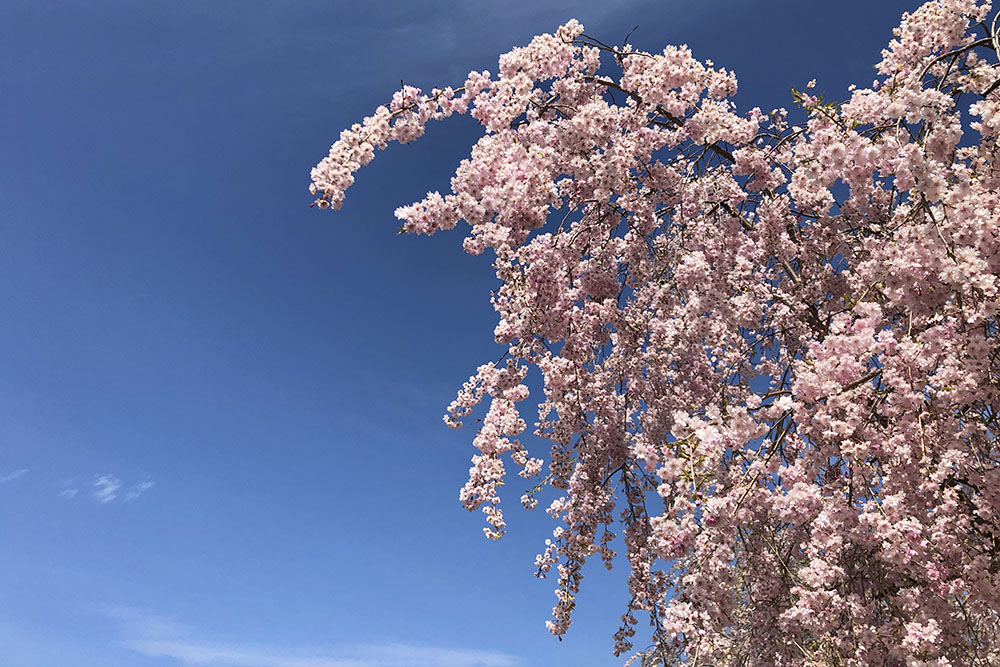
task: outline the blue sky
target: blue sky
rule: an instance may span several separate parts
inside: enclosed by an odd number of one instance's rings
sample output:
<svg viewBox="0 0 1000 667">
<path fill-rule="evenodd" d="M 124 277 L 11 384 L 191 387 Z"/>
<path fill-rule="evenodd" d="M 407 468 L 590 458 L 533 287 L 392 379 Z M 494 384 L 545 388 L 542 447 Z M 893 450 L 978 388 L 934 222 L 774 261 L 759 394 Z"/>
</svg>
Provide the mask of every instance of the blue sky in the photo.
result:
<svg viewBox="0 0 1000 667">
<path fill-rule="evenodd" d="M 870 84 L 873 65 L 909 2 L 765 0 L 623 0 L 276 2 L 212 0 L 6 0 L 0 7 L 0 632 L 0 664 L 11 667 L 172 666 L 293 667 L 611 665 L 611 637 L 627 599 L 622 573 L 588 570 L 575 624 L 561 644 L 543 628 L 554 600 L 551 582 L 534 580 L 532 561 L 552 527 L 545 514 L 517 510 L 518 487 L 509 492 L 508 535 L 497 544 L 482 538 L 482 515 L 466 513 L 456 500 L 472 455 L 472 430 L 446 430 L 440 415 L 477 364 L 496 358 L 489 292 L 495 285 L 488 258 L 463 255 L 459 233 L 417 238 L 397 235 L 393 209 L 442 188 L 480 129 L 466 118 L 433 126 L 418 144 L 393 148 L 363 170 L 338 214 L 309 209 L 308 173 L 342 129 L 370 112 L 404 81 L 415 86 L 460 85 L 469 69 L 496 69 L 497 55 L 576 16 L 592 35 L 617 43 L 638 23 L 631 43 L 648 51 L 676 42 L 738 73 L 740 108 L 792 106 L 789 90 L 815 78 L 828 99 L 841 99 L 849 83 Z"/>
</svg>

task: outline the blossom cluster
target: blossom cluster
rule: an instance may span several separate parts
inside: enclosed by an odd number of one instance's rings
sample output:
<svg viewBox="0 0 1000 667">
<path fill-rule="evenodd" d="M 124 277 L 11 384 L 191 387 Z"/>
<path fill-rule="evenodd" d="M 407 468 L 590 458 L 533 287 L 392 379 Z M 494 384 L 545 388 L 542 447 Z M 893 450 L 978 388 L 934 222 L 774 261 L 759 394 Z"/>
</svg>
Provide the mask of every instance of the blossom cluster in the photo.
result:
<svg viewBox="0 0 1000 667">
<path fill-rule="evenodd" d="M 614 638 L 616 655 L 632 652 L 641 615 L 652 621 L 652 646 L 637 654 L 646 664 L 945 665 L 1000 664 L 1000 74 L 997 22 L 989 23 L 989 1 L 934 0 L 905 16 L 876 68 L 877 79 L 838 105 L 801 91 L 801 122 L 791 122 L 787 110 L 737 112 L 735 75 L 674 46 L 653 54 L 594 41 L 575 20 L 501 57 L 498 76 L 473 71 L 461 89 L 401 89 L 385 107 L 343 133 L 311 175 L 318 206 L 339 208 L 356 171 L 391 141 L 412 141 L 430 120 L 468 112 L 484 125 L 484 134 L 457 168 L 450 191 L 398 209 L 405 232 L 430 233 L 468 223 L 467 252 L 492 251 L 498 280 L 496 341 L 507 348 L 504 363 L 483 364 L 463 387 L 445 419 L 453 427 L 485 405 L 462 503 L 487 515 L 486 535 L 499 539 L 506 526 L 499 502 L 508 459 L 525 478 L 545 477 L 520 500 L 533 509 L 544 486 L 556 490 L 547 510 L 558 524 L 536 561 L 539 576 L 557 577 L 556 604 L 548 629 L 560 636 L 569 629 L 586 561 L 628 568 L 628 604 Z M 531 440 L 518 405 L 529 397 L 525 376 L 534 367 L 544 381 Z M 549 443 L 543 459 L 527 452 L 539 439 Z"/>
</svg>

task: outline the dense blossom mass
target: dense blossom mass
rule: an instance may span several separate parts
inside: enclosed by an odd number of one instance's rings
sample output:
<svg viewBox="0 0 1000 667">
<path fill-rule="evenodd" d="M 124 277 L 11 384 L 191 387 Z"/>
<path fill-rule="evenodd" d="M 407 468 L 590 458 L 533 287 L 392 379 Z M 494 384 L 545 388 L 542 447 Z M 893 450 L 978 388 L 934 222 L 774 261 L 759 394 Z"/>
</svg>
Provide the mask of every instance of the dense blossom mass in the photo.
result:
<svg viewBox="0 0 1000 667">
<path fill-rule="evenodd" d="M 638 651 L 643 663 L 718 665 L 999 665 L 1000 659 L 1000 343 L 998 337 L 1000 270 L 1000 47 L 989 1 L 936 0 L 903 17 L 869 87 L 852 89 L 841 104 L 824 103 L 811 84 L 795 93 L 800 123 L 783 110 L 737 112 L 735 75 L 672 45 L 656 55 L 597 42 L 575 20 L 500 57 L 499 74 L 472 72 L 461 89 L 403 89 L 370 117 L 346 130 L 311 174 L 318 206 L 339 208 L 357 170 L 388 144 L 418 138 L 429 120 L 468 112 L 486 129 L 451 181 L 451 190 L 397 210 L 404 231 L 428 234 L 468 222 L 467 252 L 493 251 L 498 279 L 496 340 L 509 348 L 502 361 L 481 366 L 449 407 L 448 424 L 456 425 L 483 404 L 473 465 L 460 499 L 470 509 L 483 508 L 492 539 L 505 532 L 498 496 L 508 465 L 539 484 L 520 499 L 530 509 L 547 484 L 560 496 L 547 509 L 558 525 L 537 560 L 538 573 L 558 578 L 551 633 L 566 633 L 588 558 L 628 567 L 627 605 L 613 646 L 617 655 Z M 550 444 L 546 453 L 526 451 L 525 375 L 534 366 L 545 382 L 532 432 Z M 653 646 L 632 646 L 637 624 L 650 618 Z"/>
</svg>

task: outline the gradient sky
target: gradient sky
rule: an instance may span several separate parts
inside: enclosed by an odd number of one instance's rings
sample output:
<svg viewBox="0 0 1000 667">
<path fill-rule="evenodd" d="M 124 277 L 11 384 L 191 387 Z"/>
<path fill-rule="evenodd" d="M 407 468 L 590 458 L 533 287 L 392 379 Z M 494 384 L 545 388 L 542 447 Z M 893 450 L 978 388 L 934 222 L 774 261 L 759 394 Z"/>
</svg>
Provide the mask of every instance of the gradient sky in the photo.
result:
<svg viewBox="0 0 1000 667">
<path fill-rule="evenodd" d="M 150 666 L 294 667 L 612 665 L 611 638 L 628 598 L 621 573 L 588 568 L 575 624 L 562 643 L 545 632 L 554 583 L 533 579 L 532 561 L 552 527 L 546 515 L 518 510 L 518 478 L 509 484 L 508 535 L 498 544 L 482 538 L 483 516 L 465 512 L 456 500 L 472 455 L 472 428 L 450 431 L 440 421 L 445 407 L 476 366 L 499 356 L 488 293 L 496 284 L 487 258 L 463 255 L 460 232 L 420 238 L 398 235 L 392 210 L 446 184 L 480 129 L 465 117 L 432 126 L 418 144 L 390 149 L 362 171 L 338 214 L 309 209 L 308 174 L 343 127 L 359 120 L 400 86 L 460 85 L 469 69 L 496 69 L 497 55 L 576 16 L 592 35 L 617 44 L 638 23 L 632 44 L 656 52 L 668 43 L 688 43 L 696 56 L 737 71 L 740 108 L 792 106 L 789 90 L 815 78 L 828 99 L 843 99 L 850 82 L 865 86 L 900 14 L 917 2 L 742 0 L 289 1 L 225 0 L 5 0 L 0 6 L 0 539 L 0 665 L 5 667 Z"/>
</svg>

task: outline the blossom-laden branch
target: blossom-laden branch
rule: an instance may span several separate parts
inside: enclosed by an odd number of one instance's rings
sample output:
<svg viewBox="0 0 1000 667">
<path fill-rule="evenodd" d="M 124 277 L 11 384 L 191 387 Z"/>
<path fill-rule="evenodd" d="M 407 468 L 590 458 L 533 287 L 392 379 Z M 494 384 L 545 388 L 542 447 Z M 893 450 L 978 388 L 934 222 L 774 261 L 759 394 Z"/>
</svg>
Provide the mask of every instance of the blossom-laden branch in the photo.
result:
<svg viewBox="0 0 1000 667">
<path fill-rule="evenodd" d="M 592 556 L 628 567 L 629 600 L 614 652 L 631 652 L 640 613 L 653 622 L 652 646 L 638 655 L 644 664 L 783 665 L 1000 665 L 1000 346 L 997 315 L 1000 305 L 1000 106 L 997 20 L 988 23 L 988 1 L 935 0 L 904 16 L 869 88 L 853 89 L 843 104 L 830 104 L 807 90 L 794 92 L 804 120 L 793 124 L 786 109 L 736 111 L 736 76 L 676 46 L 651 54 L 590 39 L 575 20 L 501 57 L 498 76 L 473 71 L 462 88 L 422 91 L 404 85 L 388 105 L 343 133 L 311 175 L 318 206 L 339 208 L 356 171 L 391 141 L 409 142 L 432 120 L 469 112 L 486 131 L 457 169 L 450 190 L 396 210 L 405 231 L 428 234 L 468 222 L 467 252 L 493 251 L 497 276 L 495 341 L 508 348 L 504 363 L 483 365 L 459 393 L 446 419 L 453 426 L 488 403 L 473 443 L 477 451 L 461 501 L 486 513 L 491 539 L 505 532 L 499 497 L 509 459 L 526 479 L 548 473 L 521 501 L 533 508 L 546 485 L 557 491 L 547 510 L 559 524 L 536 561 L 538 576 L 557 574 L 557 602 L 549 629 L 560 637 L 569 629 L 585 564 Z M 528 369 L 538 368 L 545 383 L 532 438 L 550 442 L 545 459 L 529 455 L 521 409 Z M 963 124 L 958 98 L 969 104 L 970 122 Z"/>
</svg>

